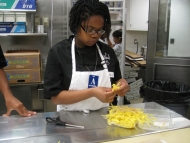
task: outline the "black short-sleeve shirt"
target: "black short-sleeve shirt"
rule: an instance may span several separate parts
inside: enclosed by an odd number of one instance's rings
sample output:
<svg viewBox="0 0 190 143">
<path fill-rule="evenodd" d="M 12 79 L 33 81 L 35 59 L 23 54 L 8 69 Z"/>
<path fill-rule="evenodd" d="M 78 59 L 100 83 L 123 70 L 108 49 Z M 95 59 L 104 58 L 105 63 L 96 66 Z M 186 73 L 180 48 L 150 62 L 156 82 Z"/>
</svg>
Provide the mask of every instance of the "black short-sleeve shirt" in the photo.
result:
<svg viewBox="0 0 190 143">
<path fill-rule="evenodd" d="M 2 49 L 1 48 L 1 44 L 0 46 L 0 69 L 3 69 L 6 65 L 6 61 L 4 56 L 3 53 Z"/>
<path fill-rule="evenodd" d="M 72 64 L 71 49 L 71 45 L 73 37 L 69 37 L 71 38 L 62 41 L 53 46 L 49 51 L 47 60 L 45 73 L 44 80 L 44 98 L 50 98 L 57 95 L 62 91 L 64 90 L 68 90 L 70 85 L 72 74 Z M 88 71 L 88 68 L 90 71 L 99 70 L 103 70 L 103 67 L 101 63 L 101 59 L 97 50 L 96 46 L 95 45 L 91 47 L 89 47 L 79 48 L 75 47 L 76 71 Z M 119 64 L 119 62 L 115 54 L 114 50 L 107 45 L 103 43 L 98 41 L 97 44 L 98 44 L 102 54 L 104 57 L 106 61 L 106 63 L 108 67 L 108 71 L 114 73 L 114 78 L 111 78 L 111 82 L 112 84 L 117 81 L 121 78 L 121 74 Z M 96 63 L 97 60 L 97 65 Z"/>
</svg>

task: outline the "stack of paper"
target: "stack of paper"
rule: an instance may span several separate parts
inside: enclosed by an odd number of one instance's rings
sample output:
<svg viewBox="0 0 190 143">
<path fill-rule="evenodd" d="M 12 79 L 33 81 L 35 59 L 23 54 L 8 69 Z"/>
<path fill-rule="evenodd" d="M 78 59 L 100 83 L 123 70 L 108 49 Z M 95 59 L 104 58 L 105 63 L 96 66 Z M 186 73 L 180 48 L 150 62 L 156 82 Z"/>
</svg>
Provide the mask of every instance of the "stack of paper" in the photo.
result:
<svg viewBox="0 0 190 143">
<path fill-rule="evenodd" d="M 127 50 L 126 49 L 126 54 L 125 52 L 126 56 L 126 59 L 125 57 L 126 65 L 128 63 L 129 64 L 136 67 L 141 66 L 145 66 L 146 65 L 146 61 L 144 60 L 143 56 L 140 55 Z"/>
<path fill-rule="evenodd" d="M 143 82 L 141 78 L 137 80 L 136 81 L 129 84 L 130 88 L 129 92 L 127 92 L 127 94 L 125 96 L 127 100 L 131 100 L 136 98 L 140 98 L 140 93 L 139 92 L 140 88 L 143 84 Z"/>
</svg>

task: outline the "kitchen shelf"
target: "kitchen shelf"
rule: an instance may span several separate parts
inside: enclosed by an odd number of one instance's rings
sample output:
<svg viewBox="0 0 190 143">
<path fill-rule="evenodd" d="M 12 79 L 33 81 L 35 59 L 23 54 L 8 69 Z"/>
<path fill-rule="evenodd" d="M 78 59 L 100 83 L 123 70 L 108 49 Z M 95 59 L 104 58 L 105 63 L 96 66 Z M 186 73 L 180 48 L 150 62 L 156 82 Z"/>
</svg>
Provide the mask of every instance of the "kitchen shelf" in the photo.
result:
<svg viewBox="0 0 190 143">
<path fill-rule="evenodd" d="M 123 8 L 121 7 L 109 7 L 109 10 L 123 10 Z"/>
<path fill-rule="evenodd" d="M 9 84 L 9 86 L 34 86 L 43 85 L 44 82 L 42 81 L 43 82 L 30 83 L 21 83 Z"/>
<path fill-rule="evenodd" d="M 22 9 L 24 10 L 20 9 L 0 9 L 0 12 L 20 12 L 31 13 L 35 13 L 37 11 L 35 10 L 28 10 Z"/>
<path fill-rule="evenodd" d="M 111 24 L 114 25 L 123 25 L 123 24 L 122 20 L 111 20 Z"/>
<path fill-rule="evenodd" d="M 119 11 L 110 11 L 110 14 L 121 14 L 121 12 Z"/>
<path fill-rule="evenodd" d="M 123 0 L 99 0 L 102 2 L 123 2 Z"/>
<path fill-rule="evenodd" d="M 47 33 L 0 33 L 0 36 L 47 36 Z"/>
</svg>

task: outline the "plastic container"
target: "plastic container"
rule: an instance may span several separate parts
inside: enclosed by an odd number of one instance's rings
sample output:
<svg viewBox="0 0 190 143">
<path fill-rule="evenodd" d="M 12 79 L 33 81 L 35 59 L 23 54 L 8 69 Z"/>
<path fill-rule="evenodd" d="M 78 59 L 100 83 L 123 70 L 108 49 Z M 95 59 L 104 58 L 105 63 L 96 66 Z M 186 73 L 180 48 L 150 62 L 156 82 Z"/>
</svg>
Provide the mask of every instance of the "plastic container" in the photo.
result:
<svg viewBox="0 0 190 143">
<path fill-rule="evenodd" d="M 139 125 L 140 128 L 147 130 L 152 130 L 156 131 L 168 129 L 172 128 L 174 125 L 172 120 L 175 116 L 175 112 L 169 110 L 165 110 L 151 109 L 144 109 L 144 113 L 148 114 L 152 114 L 155 118 L 155 121 L 154 119 L 153 124 L 149 124 Z"/>
</svg>

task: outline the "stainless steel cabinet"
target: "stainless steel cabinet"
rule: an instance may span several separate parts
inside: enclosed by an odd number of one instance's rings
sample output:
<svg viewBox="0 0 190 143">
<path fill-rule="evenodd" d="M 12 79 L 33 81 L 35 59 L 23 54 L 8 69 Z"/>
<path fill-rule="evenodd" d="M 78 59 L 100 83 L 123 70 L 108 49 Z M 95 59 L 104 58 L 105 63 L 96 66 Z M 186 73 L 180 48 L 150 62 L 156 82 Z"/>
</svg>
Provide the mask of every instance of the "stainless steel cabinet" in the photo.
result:
<svg viewBox="0 0 190 143">
<path fill-rule="evenodd" d="M 159 0 L 161 1 L 154 0 L 150 0 L 149 24 L 148 40 L 147 63 L 147 68 L 146 79 L 147 81 L 154 80 L 164 80 L 184 83 L 190 85 L 190 53 L 189 51 L 190 47 L 190 43 L 188 35 L 189 35 L 190 21 L 190 0 L 180 1 L 182 0 Z"/>
</svg>

